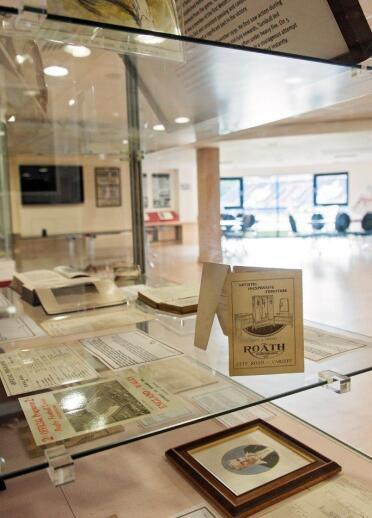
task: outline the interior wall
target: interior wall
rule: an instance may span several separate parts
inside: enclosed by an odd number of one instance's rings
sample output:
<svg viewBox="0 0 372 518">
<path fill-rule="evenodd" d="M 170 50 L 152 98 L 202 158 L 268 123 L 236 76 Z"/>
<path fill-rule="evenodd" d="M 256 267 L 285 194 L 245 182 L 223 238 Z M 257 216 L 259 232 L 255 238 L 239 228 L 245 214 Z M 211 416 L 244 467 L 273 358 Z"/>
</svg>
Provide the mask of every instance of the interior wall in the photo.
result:
<svg viewBox="0 0 372 518">
<path fill-rule="evenodd" d="M 106 159 L 102 160 L 96 157 L 36 156 L 21 155 L 9 157 L 12 222 L 12 228 L 13 234 L 18 234 L 23 237 L 40 236 L 43 228 L 47 230 L 48 235 L 72 233 L 126 230 L 131 230 L 131 211 L 129 170 L 128 163 L 113 159 Z M 79 204 L 53 205 L 22 205 L 21 200 L 19 169 L 19 165 L 61 165 L 78 165 L 83 166 L 84 190 L 84 203 Z M 122 203 L 121 207 L 96 207 L 95 178 L 94 167 L 119 167 L 121 171 L 121 183 Z"/>
<path fill-rule="evenodd" d="M 262 167 L 242 168 L 237 165 L 226 165 L 221 162 L 220 169 L 221 177 L 234 176 L 263 176 L 285 174 L 310 174 L 340 172 L 347 171 L 349 175 L 349 210 L 353 216 L 358 217 L 362 215 L 368 210 L 372 210 L 372 161 L 364 160 L 336 161 L 330 162 L 292 165 L 276 167 Z M 197 222 L 198 209 L 197 204 L 197 187 L 196 180 L 197 176 L 196 153 L 194 149 L 186 149 L 182 150 L 172 150 L 151 155 L 144 161 L 144 171 L 156 172 L 172 168 L 179 170 L 179 209 L 181 221 L 192 223 Z"/>
</svg>

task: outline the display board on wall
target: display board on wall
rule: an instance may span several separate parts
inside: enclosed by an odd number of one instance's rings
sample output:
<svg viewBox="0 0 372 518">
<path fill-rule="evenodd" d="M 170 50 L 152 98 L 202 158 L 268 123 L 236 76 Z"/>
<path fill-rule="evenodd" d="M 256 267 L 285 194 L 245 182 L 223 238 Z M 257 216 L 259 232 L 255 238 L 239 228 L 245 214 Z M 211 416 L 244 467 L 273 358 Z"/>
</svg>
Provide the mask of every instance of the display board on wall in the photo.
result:
<svg viewBox="0 0 372 518">
<path fill-rule="evenodd" d="M 327 59 L 340 59 L 346 62 L 359 62 L 371 56 L 372 34 L 358 0 L 275 0 L 196 0 L 176 0 L 178 10 L 183 23 L 183 31 L 186 36 L 244 46 Z"/>
<path fill-rule="evenodd" d="M 120 168 L 112 167 L 101 167 L 99 168 L 95 168 L 95 177 L 96 199 L 96 207 L 117 207 L 121 206 L 121 187 Z"/>
</svg>

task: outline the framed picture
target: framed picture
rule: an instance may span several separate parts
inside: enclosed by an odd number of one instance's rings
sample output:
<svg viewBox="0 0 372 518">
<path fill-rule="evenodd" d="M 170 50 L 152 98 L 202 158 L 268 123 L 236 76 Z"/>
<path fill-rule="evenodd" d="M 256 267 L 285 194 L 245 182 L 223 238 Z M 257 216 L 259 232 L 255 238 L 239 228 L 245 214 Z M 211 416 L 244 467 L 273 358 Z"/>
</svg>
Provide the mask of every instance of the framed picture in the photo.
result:
<svg viewBox="0 0 372 518">
<path fill-rule="evenodd" d="M 339 465 L 264 421 L 258 419 L 240 425 L 168 450 L 166 454 L 188 478 L 230 517 L 248 516 L 319 482 L 341 471 Z"/>
<path fill-rule="evenodd" d="M 120 168 L 114 167 L 100 167 L 95 169 L 95 178 L 96 200 L 96 207 L 117 207 L 121 206 L 121 185 Z"/>
</svg>

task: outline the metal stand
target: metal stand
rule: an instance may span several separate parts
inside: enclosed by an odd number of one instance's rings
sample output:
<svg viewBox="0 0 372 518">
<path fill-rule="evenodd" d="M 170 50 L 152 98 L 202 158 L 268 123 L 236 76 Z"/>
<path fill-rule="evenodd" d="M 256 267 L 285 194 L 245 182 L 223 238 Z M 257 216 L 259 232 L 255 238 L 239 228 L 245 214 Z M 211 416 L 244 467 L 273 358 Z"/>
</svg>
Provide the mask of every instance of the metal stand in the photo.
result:
<svg viewBox="0 0 372 518">
<path fill-rule="evenodd" d="M 145 273 L 145 245 L 144 224 L 143 205 L 142 182 L 142 163 L 143 155 L 140 144 L 140 123 L 139 110 L 138 87 L 138 76 L 135 56 L 122 56 L 126 74 L 127 117 L 128 126 L 129 162 L 131 194 L 132 229 L 133 251 L 133 263 L 140 266 L 142 273 Z"/>
</svg>

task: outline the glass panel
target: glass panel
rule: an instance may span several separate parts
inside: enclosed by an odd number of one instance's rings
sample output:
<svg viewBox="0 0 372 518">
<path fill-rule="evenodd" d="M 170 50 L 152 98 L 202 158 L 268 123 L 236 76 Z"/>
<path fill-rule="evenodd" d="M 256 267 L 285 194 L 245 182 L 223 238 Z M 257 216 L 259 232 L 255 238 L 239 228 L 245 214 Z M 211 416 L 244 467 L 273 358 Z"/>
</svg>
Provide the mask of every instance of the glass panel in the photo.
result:
<svg viewBox="0 0 372 518">
<path fill-rule="evenodd" d="M 12 231 L 11 226 L 10 195 L 8 172 L 7 141 L 7 129 L 5 124 L 1 124 L 0 127 L 0 260 L 3 258 L 10 260 L 12 251 L 11 248 L 11 235 Z"/>
<path fill-rule="evenodd" d="M 136 265 L 144 248 L 143 205 L 156 209 L 173 209 L 148 212 L 155 242 L 159 240 L 159 231 L 174 230 L 179 242 L 184 230 L 177 209 L 192 208 L 194 178 L 173 148 L 212 140 L 362 96 L 371 91 L 371 72 L 319 62 L 190 42 L 181 38 L 144 41 L 139 33 L 112 28 L 104 29 L 88 22 L 82 26 L 52 17 L 20 34 L 9 17 L 5 18 L 0 39 L 2 96 L 1 106 L 7 122 L 10 187 L 3 182 L 7 175 L 2 174 L 2 210 L 12 191 L 12 227 L 5 225 L 4 235 L 17 234 L 15 258 L 18 272 L 47 269 L 56 275 L 55 267 L 63 264 L 62 277 L 94 274 L 106 286 L 105 297 L 114 294 L 120 298 L 118 306 L 70 314 L 82 308 L 70 298 L 70 289 L 52 283 L 62 298 L 44 299 L 46 286 L 35 293 L 31 280 L 14 279 L 15 290 L 4 289 L 3 305 L 12 308 L 12 318 L 2 318 L 2 350 L 6 353 L 51 344 L 43 329 L 72 347 L 66 354 L 77 352 L 87 374 L 83 380 L 74 377 L 55 384 L 57 402 L 69 413 L 65 443 L 75 457 L 258 403 L 286 394 L 319 386 L 318 370 L 329 368 L 355 373 L 372 365 L 370 339 L 341 332 L 347 340 L 360 340 L 363 345 L 352 351 L 323 359 L 321 365 L 308 359 L 304 374 L 228 378 L 227 339 L 215 323 L 208 351 L 193 348 L 194 317 L 174 316 L 135 301 L 139 283 L 151 286 L 174 285 L 174 279 L 165 281 L 171 262 L 179 281 L 187 268 L 170 258 L 156 269 L 157 249 L 146 246 L 147 275 L 141 275 Z M 62 436 L 45 437 L 41 444 L 35 444 L 17 398 L 19 394 L 8 398 L 3 390 L 0 396 L 1 443 L 10 444 L 5 474 L 9 475 L 44 466 L 43 447 Z M 292 207 L 282 205 L 279 179 L 270 176 L 247 180 L 244 209 L 253 212 L 264 233 L 280 228 L 282 215 Z M 173 404 L 166 412 L 149 416 L 149 404 L 166 404 L 154 397 L 150 402 L 133 396 L 143 380 L 154 387 L 168 384 L 162 395 Z M 142 349 L 121 334 L 137 328 L 151 335 L 153 349 Z M 36 384 L 45 379 L 41 376 L 30 393 L 35 400 L 54 398 L 50 390 Z M 186 200 L 171 199 L 173 178 L 188 195 Z M 97 372 L 99 385 L 79 390 L 74 383 L 86 384 L 92 369 Z M 59 310 L 57 316 L 45 309 L 48 302 L 72 305 Z M 65 45 L 78 44 L 86 49 L 84 57 L 69 52 Z M 307 201 L 306 182 L 292 194 L 293 209 L 297 194 Z M 83 290 L 84 297 L 97 296 L 98 287 L 90 277 L 88 282 L 94 289 Z M 170 352 L 172 358 L 155 356 L 155 340 L 162 341 L 157 350 Z M 141 187 L 143 155 L 148 166 L 145 182 Z M 177 166 L 174 175 L 163 172 L 175 169 L 168 159 L 172 153 Z M 45 430 L 45 422 L 38 421 L 41 437 Z M 156 153 L 161 149 L 170 153 L 161 159 Z M 150 157 L 155 160 L 152 170 L 146 160 Z M 44 283 L 50 275 L 37 273 Z M 124 308 L 121 304 L 125 295 L 130 303 Z M 65 384 L 71 384 L 66 393 L 60 394 Z M 105 305 L 112 305 L 112 299 L 105 298 Z M 107 360 L 107 347 L 113 353 Z M 54 374 L 61 377 L 62 368 Z M 100 384 L 107 383 L 107 392 Z"/>
</svg>

